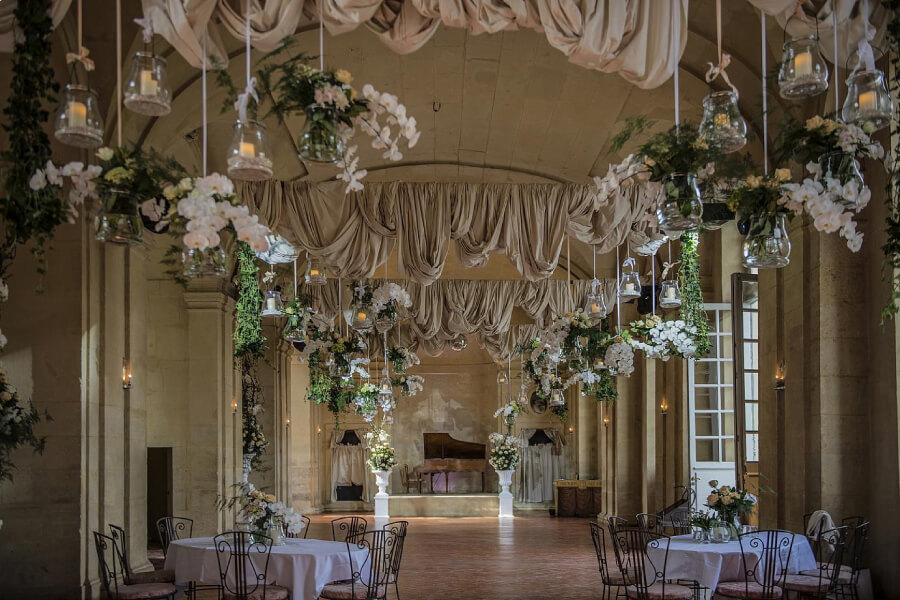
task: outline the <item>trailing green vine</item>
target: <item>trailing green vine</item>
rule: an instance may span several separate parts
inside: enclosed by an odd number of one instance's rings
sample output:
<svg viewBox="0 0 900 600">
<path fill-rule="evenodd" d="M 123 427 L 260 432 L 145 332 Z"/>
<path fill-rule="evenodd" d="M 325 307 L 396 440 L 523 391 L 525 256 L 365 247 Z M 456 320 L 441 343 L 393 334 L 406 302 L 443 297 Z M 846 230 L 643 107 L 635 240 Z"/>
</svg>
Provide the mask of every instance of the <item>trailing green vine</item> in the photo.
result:
<svg viewBox="0 0 900 600">
<path fill-rule="evenodd" d="M 698 250 L 699 242 L 699 234 L 695 233 L 686 233 L 681 236 L 681 264 L 679 275 L 682 298 L 682 304 L 680 310 L 681 319 L 687 323 L 696 327 L 697 332 L 695 357 L 699 358 L 708 355 L 710 348 L 710 344 L 708 335 L 709 329 L 708 317 L 704 308 L 700 279 Z"/>
<path fill-rule="evenodd" d="M 895 160 L 900 152 L 900 103 L 895 103 L 895 114 L 891 124 L 891 138 L 895 141 L 890 165 L 889 177 L 885 197 L 885 202 L 889 209 L 889 214 L 885 221 L 886 226 L 887 240 L 882 248 L 885 257 L 883 267 L 887 272 L 883 276 L 891 281 L 891 297 L 882 310 L 882 322 L 895 318 L 900 309 L 900 161 Z M 887 25 L 886 36 L 889 47 L 888 53 L 895 73 L 900 72 L 900 0 L 883 0 L 882 5 L 891 12 L 891 19 Z M 890 80 L 890 94 L 895 97 L 900 93 L 900 81 L 895 77 Z"/>
<path fill-rule="evenodd" d="M 258 360 L 264 356 L 266 338 L 262 334 L 261 316 L 262 300 L 257 276 L 258 272 L 255 254 L 251 247 L 243 242 L 238 242 L 238 299 L 236 305 L 236 322 L 233 336 L 235 357 L 241 370 L 243 454 L 254 454 L 252 462 L 254 468 L 258 466 L 268 442 L 259 424 L 257 415 L 262 409 L 262 391 L 259 381 L 257 366 Z"/>
</svg>

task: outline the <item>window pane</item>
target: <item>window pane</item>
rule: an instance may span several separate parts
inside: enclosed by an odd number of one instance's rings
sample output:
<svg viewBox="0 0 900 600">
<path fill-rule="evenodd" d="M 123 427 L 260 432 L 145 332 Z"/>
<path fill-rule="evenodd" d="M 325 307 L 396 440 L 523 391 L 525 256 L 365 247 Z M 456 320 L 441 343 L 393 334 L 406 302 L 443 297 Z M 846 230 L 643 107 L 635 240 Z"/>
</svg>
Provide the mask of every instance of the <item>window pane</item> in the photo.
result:
<svg viewBox="0 0 900 600">
<path fill-rule="evenodd" d="M 718 383 L 717 369 L 716 368 L 717 363 L 710 361 L 697 361 L 695 364 L 695 384 L 714 384 Z"/>
<path fill-rule="evenodd" d="M 718 435 L 718 416 L 715 412 L 711 414 L 697 414 L 695 417 L 695 430 L 697 436 L 711 436 Z"/>
<path fill-rule="evenodd" d="M 722 413 L 722 434 L 727 435 L 735 435 L 734 419 L 734 415 L 733 411 L 728 413 Z"/>
<path fill-rule="evenodd" d="M 758 344 L 755 342 L 743 342 L 743 354 L 744 352 L 743 360 L 745 369 L 758 370 Z"/>
<path fill-rule="evenodd" d="M 710 344 L 710 350 L 706 358 L 714 359 L 719 357 L 719 353 L 717 336 L 711 335 L 708 337 Z"/>
<path fill-rule="evenodd" d="M 706 410 L 718 408 L 717 404 L 715 388 L 699 388 L 695 388 L 695 410 Z"/>
<path fill-rule="evenodd" d="M 742 284 L 742 299 L 744 308 L 757 308 L 758 304 L 758 282 L 754 281 L 744 281 Z"/>
<path fill-rule="evenodd" d="M 722 387 L 721 390 L 721 406 L 723 410 L 734 411 L 734 387 Z"/>
<path fill-rule="evenodd" d="M 746 431 L 758 431 L 759 428 L 758 423 L 758 404 L 754 402 L 747 402 L 745 405 L 745 427 Z"/>
<path fill-rule="evenodd" d="M 759 377 L 758 373 L 744 373 L 744 398 L 747 400 L 759 400 L 758 376 Z"/>
<path fill-rule="evenodd" d="M 721 380 L 723 384 L 730 387 L 733 386 L 734 380 L 734 372 L 733 363 L 731 360 L 720 363 Z"/>
<path fill-rule="evenodd" d="M 759 434 L 747 434 L 746 439 L 746 458 L 748 462 L 759 462 Z"/>
<path fill-rule="evenodd" d="M 713 462 L 719 460 L 718 453 L 718 440 L 696 440 L 696 456 L 698 461 L 705 462 Z"/>
<path fill-rule="evenodd" d="M 732 324 L 731 311 L 728 310 L 718 311 L 718 321 L 719 325 L 718 328 L 719 332 L 732 332 Z"/>
<path fill-rule="evenodd" d="M 758 339 L 758 313 L 752 312 L 744 312 L 742 315 L 743 322 L 742 323 L 742 330 L 744 338 L 754 339 Z"/>
<path fill-rule="evenodd" d="M 733 355 L 733 340 L 731 334 L 728 334 L 720 336 L 720 354 L 722 358 L 732 359 Z"/>
<path fill-rule="evenodd" d="M 724 440 L 724 461 L 731 462 L 735 461 L 735 453 L 734 438 L 729 438 Z"/>
</svg>

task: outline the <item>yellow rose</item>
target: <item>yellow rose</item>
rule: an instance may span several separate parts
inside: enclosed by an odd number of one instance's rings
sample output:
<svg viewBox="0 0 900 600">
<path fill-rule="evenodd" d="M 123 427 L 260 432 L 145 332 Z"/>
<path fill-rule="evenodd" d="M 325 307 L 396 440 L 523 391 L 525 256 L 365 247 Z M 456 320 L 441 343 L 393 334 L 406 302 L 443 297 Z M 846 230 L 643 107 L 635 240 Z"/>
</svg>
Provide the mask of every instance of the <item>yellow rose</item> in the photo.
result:
<svg viewBox="0 0 900 600">
<path fill-rule="evenodd" d="M 805 126 L 807 130 L 811 130 L 816 129 L 820 127 L 825 123 L 822 117 L 818 115 L 806 120 Z"/>
<path fill-rule="evenodd" d="M 838 127 L 838 123 L 831 119 L 824 119 L 823 122 L 826 133 L 831 133 Z"/>
<path fill-rule="evenodd" d="M 335 72 L 335 78 L 340 82 L 344 84 L 348 84 L 349 85 L 352 81 L 352 76 L 350 72 L 344 69 L 340 69 Z"/>
<path fill-rule="evenodd" d="M 718 486 L 718 481 L 716 480 L 710 480 L 708 483 L 708 485 L 712 488 L 717 488 Z"/>
<path fill-rule="evenodd" d="M 717 502 L 718 498 L 717 494 L 713 493 L 708 496 L 707 500 L 707 504 L 711 506 L 715 504 Z"/>
<path fill-rule="evenodd" d="M 728 505 L 732 503 L 733 499 L 730 495 L 725 495 L 722 499 L 723 504 Z"/>
<path fill-rule="evenodd" d="M 727 494 L 731 491 L 730 490 L 729 486 L 725 485 L 724 485 L 719 488 L 719 492 L 722 494 Z"/>
<path fill-rule="evenodd" d="M 790 169 L 786 168 L 780 168 L 775 170 L 775 179 L 780 182 L 787 181 L 791 179 L 791 173 Z"/>
<path fill-rule="evenodd" d="M 747 176 L 746 181 L 747 185 L 752 189 L 756 189 L 760 186 L 761 182 L 761 177 L 757 176 L 749 175 L 751 176 Z"/>
</svg>

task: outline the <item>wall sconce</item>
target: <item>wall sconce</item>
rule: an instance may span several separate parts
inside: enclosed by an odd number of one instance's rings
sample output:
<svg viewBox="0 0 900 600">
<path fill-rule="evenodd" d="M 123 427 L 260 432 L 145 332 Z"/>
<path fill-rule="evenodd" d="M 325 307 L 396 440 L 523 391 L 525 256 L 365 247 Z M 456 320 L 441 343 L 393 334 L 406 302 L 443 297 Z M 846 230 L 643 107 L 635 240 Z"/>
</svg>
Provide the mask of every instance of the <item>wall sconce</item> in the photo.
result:
<svg viewBox="0 0 900 600">
<path fill-rule="evenodd" d="M 665 416 L 668 414 L 669 406 L 665 397 L 664 395 L 659 406 L 660 411 L 661 415 Z"/>
<path fill-rule="evenodd" d="M 122 364 L 122 389 L 129 390 L 133 388 L 133 377 L 130 364 L 127 358 L 123 357 Z"/>
<path fill-rule="evenodd" d="M 238 405 L 237 401 L 234 397 L 231 403 L 231 406 L 232 414 L 235 415 L 237 414 Z"/>
<path fill-rule="evenodd" d="M 570 433 L 574 433 L 575 429 L 573 425 L 572 427 L 571 424 L 568 428 L 568 432 Z"/>
<path fill-rule="evenodd" d="M 610 417 L 607 415 L 606 414 L 603 418 L 603 424 L 605 427 L 609 425 L 610 423 Z"/>
<path fill-rule="evenodd" d="M 291 422 L 289 417 L 285 419 L 285 425 L 286 427 L 290 427 Z"/>
<path fill-rule="evenodd" d="M 316 434 L 321 434 L 322 432 L 321 426 L 317 426 Z"/>
<path fill-rule="evenodd" d="M 775 390 L 785 390 L 785 385 L 786 373 L 785 360 L 783 359 L 776 365 L 775 374 Z"/>
</svg>

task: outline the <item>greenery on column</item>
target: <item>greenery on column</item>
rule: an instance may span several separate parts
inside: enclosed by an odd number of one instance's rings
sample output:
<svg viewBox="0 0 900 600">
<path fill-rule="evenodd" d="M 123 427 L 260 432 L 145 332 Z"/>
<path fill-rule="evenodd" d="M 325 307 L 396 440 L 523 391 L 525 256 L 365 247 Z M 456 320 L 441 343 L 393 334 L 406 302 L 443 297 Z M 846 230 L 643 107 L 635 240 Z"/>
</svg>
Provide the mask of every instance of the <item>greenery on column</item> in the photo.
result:
<svg viewBox="0 0 900 600">
<path fill-rule="evenodd" d="M 707 355 L 710 349 L 708 317 L 704 308 L 700 280 L 698 246 L 699 248 L 699 233 L 684 233 L 681 237 L 681 266 L 679 274 L 682 302 L 680 313 L 681 319 L 697 328 L 696 352 L 695 357 L 699 358 Z"/>
<path fill-rule="evenodd" d="M 889 181 L 886 189 L 885 202 L 889 209 L 889 215 L 886 219 L 887 242 L 881 247 L 885 256 L 884 268 L 891 271 L 884 276 L 890 279 L 892 286 L 890 299 L 882 310 L 882 321 L 894 318 L 900 310 L 900 253 L 900 192 L 900 163 L 897 159 L 900 148 L 900 103 L 895 103 L 895 114 L 891 124 L 891 135 L 894 145 L 891 154 Z M 888 52 L 895 75 L 890 81 L 890 93 L 896 98 L 900 92 L 900 81 L 896 78 L 900 70 L 900 0 L 883 0 L 882 5 L 892 12 L 892 17 L 887 26 L 886 37 L 889 45 Z"/>
<path fill-rule="evenodd" d="M 236 307 L 236 324 L 233 336 L 235 357 L 241 371 L 243 454 L 253 454 L 252 467 L 258 467 L 268 442 L 258 422 L 257 415 L 262 409 L 262 392 L 258 374 L 258 362 L 264 355 L 266 338 L 262 335 L 261 313 L 262 299 L 258 281 L 258 270 L 255 254 L 249 245 L 243 242 L 238 242 L 238 297 Z"/>
</svg>

